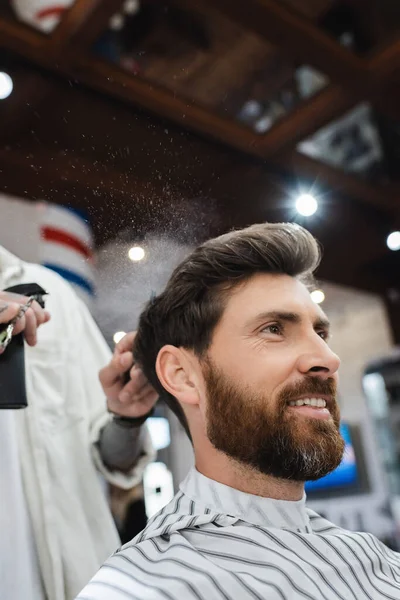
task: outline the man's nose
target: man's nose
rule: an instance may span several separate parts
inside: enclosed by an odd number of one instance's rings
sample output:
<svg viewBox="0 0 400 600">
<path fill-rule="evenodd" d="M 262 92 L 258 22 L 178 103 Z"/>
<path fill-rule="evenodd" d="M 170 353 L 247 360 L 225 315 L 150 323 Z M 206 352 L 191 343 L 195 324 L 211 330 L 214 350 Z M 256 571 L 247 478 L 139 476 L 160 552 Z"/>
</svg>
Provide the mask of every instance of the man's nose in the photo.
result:
<svg viewBox="0 0 400 600">
<path fill-rule="evenodd" d="M 320 376 L 328 378 L 336 374 L 340 365 L 340 359 L 331 349 L 323 339 L 316 334 L 315 335 L 317 339 L 313 338 L 304 349 L 298 361 L 298 368 L 303 374 Z"/>
</svg>

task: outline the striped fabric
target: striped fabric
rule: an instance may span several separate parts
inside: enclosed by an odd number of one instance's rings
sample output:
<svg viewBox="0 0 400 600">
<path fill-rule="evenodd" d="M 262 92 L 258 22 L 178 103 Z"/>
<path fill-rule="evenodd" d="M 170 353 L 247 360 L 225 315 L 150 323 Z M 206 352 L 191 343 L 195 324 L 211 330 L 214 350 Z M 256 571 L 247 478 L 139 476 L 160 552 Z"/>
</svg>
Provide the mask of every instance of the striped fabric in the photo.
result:
<svg viewBox="0 0 400 600">
<path fill-rule="evenodd" d="M 298 502 L 279 501 L 246 494 L 206 478 L 193 469 L 181 486 L 180 491 L 166 507 L 150 520 L 145 530 L 113 555 L 104 565 L 79 596 L 78 600 L 373 600 L 400 600 L 400 554 L 393 552 L 370 534 L 350 532 L 337 527 L 305 507 L 305 499 Z"/>
<path fill-rule="evenodd" d="M 40 261 L 42 265 L 58 273 L 74 287 L 77 294 L 90 308 L 95 289 L 94 284 L 95 277 L 93 259 L 93 232 L 85 214 L 71 207 L 42 203 L 41 224 Z"/>
</svg>

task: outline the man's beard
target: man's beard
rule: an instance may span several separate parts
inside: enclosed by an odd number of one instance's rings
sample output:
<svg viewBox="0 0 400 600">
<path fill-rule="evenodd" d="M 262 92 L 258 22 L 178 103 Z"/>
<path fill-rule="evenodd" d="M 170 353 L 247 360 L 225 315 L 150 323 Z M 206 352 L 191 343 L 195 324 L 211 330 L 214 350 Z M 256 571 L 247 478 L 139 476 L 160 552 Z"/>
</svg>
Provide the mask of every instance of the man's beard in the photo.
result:
<svg viewBox="0 0 400 600">
<path fill-rule="evenodd" d="M 272 404 L 272 400 L 262 392 L 256 393 L 248 387 L 243 387 L 233 383 L 207 359 L 204 368 L 204 375 L 207 388 L 208 401 L 206 417 L 208 437 L 213 446 L 241 464 L 250 466 L 259 472 L 279 478 L 297 481 L 316 480 L 328 474 L 340 464 L 344 450 L 344 442 L 339 432 L 340 414 L 336 399 L 336 382 L 332 379 L 325 380 L 316 376 L 308 376 L 296 385 L 287 385 Z M 333 399 L 329 407 L 333 419 L 325 420 L 293 414 L 295 409 L 289 410 L 289 400 L 296 400 L 299 396 L 316 397 L 327 394 Z"/>
</svg>

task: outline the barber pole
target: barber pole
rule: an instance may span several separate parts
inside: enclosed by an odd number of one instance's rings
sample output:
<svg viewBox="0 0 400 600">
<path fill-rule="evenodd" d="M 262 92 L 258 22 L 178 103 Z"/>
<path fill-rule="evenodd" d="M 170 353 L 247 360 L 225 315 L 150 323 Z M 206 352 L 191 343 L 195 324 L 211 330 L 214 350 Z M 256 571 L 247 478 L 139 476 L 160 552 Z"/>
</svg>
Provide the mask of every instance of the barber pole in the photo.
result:
<svg viewBox="0 0 400 600">
<path fill-rule="evenodd" d="M 11 0 L 11 4 L 18 18 L 27 24 L 45 33 L 51 33 L 60 22 L 64 12 L 73 4 L 74 0 Z"/>
<path fill-rule="evenodd" d="M 72 284 L 79 296 L 90 306 L 94 291 L 93 237 L 90 225 L 84 215 L 80 212 L 67 207 L 49 204 L 45 204 L 42 213 L 40 226 L 41 230 L 41 239 L 39 252 L 41 264 L 55 271 Z"/>
</svg>

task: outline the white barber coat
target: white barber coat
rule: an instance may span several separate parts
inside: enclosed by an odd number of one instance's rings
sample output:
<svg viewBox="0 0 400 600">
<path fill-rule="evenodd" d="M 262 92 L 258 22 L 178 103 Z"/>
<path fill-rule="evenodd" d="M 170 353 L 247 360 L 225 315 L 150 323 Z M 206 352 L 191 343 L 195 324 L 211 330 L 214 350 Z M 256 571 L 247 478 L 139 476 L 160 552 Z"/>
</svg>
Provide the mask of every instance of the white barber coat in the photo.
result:
<svg viewBox="0 0 400 600">
<path fill-rule="evenodd" d="M 105 399 L 98 377 L 98 370 L 109 362 L 111 353 L 86 307 L 67 283 L 55 273 L 43 267 L 21 261 L 0 247 L 0 290 L 20 283 L 37 283 L 50 293 L 45 303 L 52 316 L 51 321 L 39 329 L 37 347 L 26 347 L 26 379 L 29 408 L 15 411 L 18 443 L 24 491 L 35 539 L 41 573 L 48 600 L 68 600 L 75 597 L 104 561 L 119 545 L 119 538 L 100 481 L 98 471 L 111 483 L 126 489 L 135 486 L 141 480 L 144 467 L 154 458 L 154 452 L 148 432 L 144 442 L 143 454 L 130 473 L 110 472 L 103 463 L 97 448 L 100 431 L 111 417 L 107 412 Z"/>
</svg>

